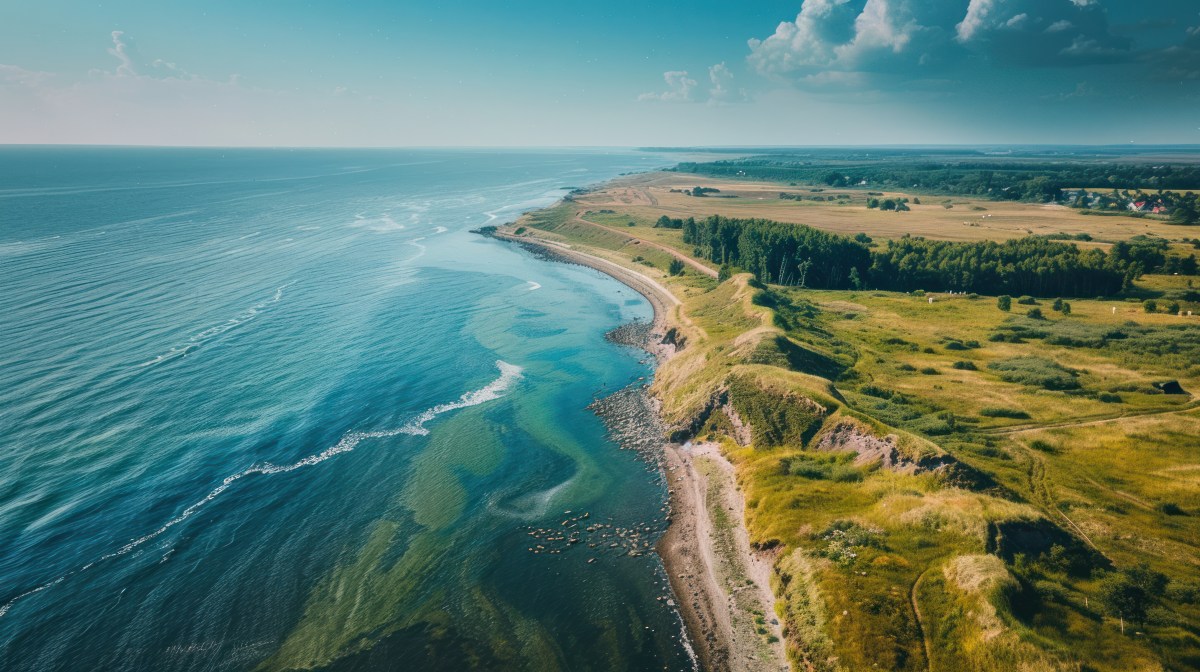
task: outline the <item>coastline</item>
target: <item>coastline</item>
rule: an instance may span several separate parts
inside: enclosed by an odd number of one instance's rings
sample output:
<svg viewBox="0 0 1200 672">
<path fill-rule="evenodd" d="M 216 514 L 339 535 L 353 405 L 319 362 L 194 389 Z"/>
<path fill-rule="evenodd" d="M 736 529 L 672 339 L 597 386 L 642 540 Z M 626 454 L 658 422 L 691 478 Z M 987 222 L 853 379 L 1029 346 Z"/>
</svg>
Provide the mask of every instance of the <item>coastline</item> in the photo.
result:
<svg viewBox="0 0 1200 672">
<path fill-rule="evenodd" d="M 717 444 L 672 443 L 663 437 L 661 466 L 668 486 L 668 528 L 654 547 L 664 565 L 675 601 L 703 671 L 789 669 L 784 651 L 781 628 L 773 609 L 775 600 L 770 584 L 771 558 L 750 548 L 741 494 L 737 488 L 733 465 L 723 456 Z M 661 283 L 637 271 L 558 242 L 512 234 L 497 230 L 488 235 L 521 245 L 547 258 L 586 266 L 616 279 L 648 299 L 655 314 L 645 349 L 656 357 L 660 365 L 676 353 L 671 321 L 680 319 L 675 310 L 682 303 Z M 715 521 L 714 511 L 718 511 L 721 521 Z"/>
</svg>

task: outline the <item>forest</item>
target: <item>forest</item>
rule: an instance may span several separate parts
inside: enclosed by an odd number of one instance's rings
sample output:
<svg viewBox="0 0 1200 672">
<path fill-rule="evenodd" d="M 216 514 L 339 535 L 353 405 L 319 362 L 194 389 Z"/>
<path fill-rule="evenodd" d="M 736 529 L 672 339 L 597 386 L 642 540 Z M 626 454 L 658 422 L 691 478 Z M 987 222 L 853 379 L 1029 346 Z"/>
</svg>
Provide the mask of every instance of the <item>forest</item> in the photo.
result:
<svg viewBox="0 0 1200 672">
<path fill-rule="evenodd" d="M 807 226 L 756 219 L 736 219 L 713 215 L 703 220 L 659 220 L 659 227 L 682 229 L 684 242 L 693 246 L 693 255 L 720 265 L 752 273 L 763 282 L 820 289 L 859 289 L 957 291 L 985 294 L 1092 297 L 1116 295 L 1143 273 L 1161 270 L 1169 264 L 1195 272 L 1195 259 L 1169 258 L 1159 241 L 1137 240 L 1115 245 L 1111 254 L 1097 249 L 1082 250 L 1075 245 L 1034 236 L 1003 242 L 947 242 L 906 236 L 878 249 L 869 248 L 869 238 L 861 236 L 854 238 L 825 232 Z"/>
</svg>

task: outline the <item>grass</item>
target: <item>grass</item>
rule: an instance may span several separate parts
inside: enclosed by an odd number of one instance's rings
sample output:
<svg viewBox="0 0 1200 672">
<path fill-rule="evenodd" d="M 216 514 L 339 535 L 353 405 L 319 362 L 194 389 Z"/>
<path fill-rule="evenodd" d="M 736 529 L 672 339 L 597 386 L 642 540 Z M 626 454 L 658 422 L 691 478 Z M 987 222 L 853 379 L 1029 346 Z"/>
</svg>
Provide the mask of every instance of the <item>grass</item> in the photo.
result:
<svg viewBox="0 0 1200 672">
<path fill-rule="evenodd" d="M 797 669 L 1149 670 L 1195 668 L 1200 658 L 1200 615 L 1194 587 L 1200 567 L 1200 415 L 1190 396 L 1161 394 L 1153 383 L 1176 379 L 1186 391 L 1200 390 L 1200 321 L 1143 311 L 1137 294 L 1129 301 L 1073 298 L 1070 317 L 1044 307 L 1042 320 L 999 311 L 993 298 L 939 295 L 934 304 L 919 296 L 873 291 L 820 291 L 758 286 L 745 274 L 720 283 L 690 274 L 668 282 L 683 304 L 674 322 L 687 336 L 689 346 L 659 369 L 654 384 L 666 421 L 702 437 L 719 439 L 738 476 L 751 543 L 778 551 L 772 582 L 790 659 Z M 1089 233 L 1100 242 L 1150 232 L 1181 234 L 1153 221 L 1085 217 L 1059 208 L 988 202 L 961 199 L 927 198 L 909 214 L 866 212 L 859 191 L 839 202 L 778 200 L 778 185 L 720 183 L 725 200 L 669 194 L 673 175 L 596 192 L 544 218 L 544 234 L 620 256 L 637 250 L 629 236 L 687 251 L 676 231 L 651 228 L 658 216 L 762 216 L 885 239 L 903 232 L 949 239 L 1001 239 L 1033 232 Z M 1152 619 L 1125 636 L 1096 600 L 1102 573 L 1144 561 L 1169 578 L 1167 593 L 1155 599 Z M 1180 298 L 1188 310 L 1185 280 L 1152 275 L 1135 292 Z M 577 209 L 602 228 L 572 222 Z M 688 186 L 717 182 L 687 175 Z M 887 468 L 879 455 L 891 451 L 895 467 Z"/>
</svg>

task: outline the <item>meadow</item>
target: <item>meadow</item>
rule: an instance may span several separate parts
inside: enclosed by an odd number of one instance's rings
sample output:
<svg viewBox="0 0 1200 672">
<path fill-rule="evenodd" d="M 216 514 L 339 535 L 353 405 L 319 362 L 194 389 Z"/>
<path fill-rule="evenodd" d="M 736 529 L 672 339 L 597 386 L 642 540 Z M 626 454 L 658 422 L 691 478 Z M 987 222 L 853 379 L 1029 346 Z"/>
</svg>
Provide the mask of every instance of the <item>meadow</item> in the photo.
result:
<svg viewBox="0 0 1200 672">
<path fill-rule="evenodd" d="M 824 190 L 833 201 L 779 199 L 780 191 L 802 193 L 803 188 L 664 174 L 626 179 L 522 220 L 526 233 L 583 246 L 662 278 L 684 303 L 674 318 L 689 344 L 659 370 L 654 385 L 666 422 L 692 436 L 717 441 L 736 469 L 751 541 L 775 557 L 773 586 L 790 656 L 795 669 L 836 670 L 1160 670 L 1200 668 L 1200 407 L 1200 314 L 1190 277 L 1145 275 L 1125 294 L 1113 297 L 1060 297 L 1014 297 L 1006 311 L 990 296 L 947 293 L 819 290 L 763 284 L 746 273 L 718 280 L 690 268 L 677 277 L 666 274 L 672 257 L 693 254 L 678 229 L 654 228 L 659 217 L 760 217 L 848 234 L 865 233 L 876 243 L 908 234 L 946 240 L 1003 240 L 1032 234 L 1088 234 L 1083 246 L 1105 246 L 1145 234 L 1169 239 L 1173 255 L 1191 250 L 1189 229 L 1147 219 L 1087 216 L 1062 207 L 890 193 L 920 203 L 903 213 L 867 209 L 863 190 Z M 704 198 L 683 195 L 684 185 L 720 189 Z M 1147 312 L 1147 297 L 1182 313 Z"/>
</svg>

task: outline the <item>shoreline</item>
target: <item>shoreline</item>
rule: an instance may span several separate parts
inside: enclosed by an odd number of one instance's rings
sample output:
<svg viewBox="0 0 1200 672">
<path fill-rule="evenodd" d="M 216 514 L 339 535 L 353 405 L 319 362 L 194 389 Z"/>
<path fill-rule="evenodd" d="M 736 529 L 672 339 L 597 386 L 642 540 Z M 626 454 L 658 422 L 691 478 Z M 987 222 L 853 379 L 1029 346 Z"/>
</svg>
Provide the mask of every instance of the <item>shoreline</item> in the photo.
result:
<svg viewBox="0 0 1200 672">
<path fill-rule="evenodd" d="M 775 600 L 770 584 L 771 562 L 764 554 L 754 552 L 749 545 L 742 498 L 736 484 L 733 466 L 721 453 L 717 444 L 673 444 L 663 437 L 661 466 L 668 492 L 668 527 L 654 547 L 665 569 L 673 596 L 701 669 L 707 671 L 788 669 L 780 625 L 773 609 Z M 583 265 L 605 274 L 643 295 L 655 311 L 650 334 L 644 346 L 661 364 L 676 354 L 676 346 L 667 339 L 673 309 L 682 304 L 664 285 L 637 271 L 558 242 L 495 231 L 489 236 L 516 243 L 553 259 Z M 715 524 L 710 507 L 721 508 L 732 524 Z M 777 640 L 771 643 L 755 629 L 764 629 Z M 726 535 L 721 549 L 716 535 Z M 762 625 L 756 624 L 756 613 L 762 613 Z"/>
</svg>

